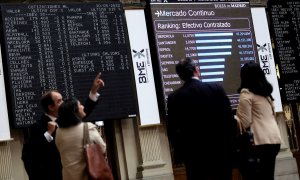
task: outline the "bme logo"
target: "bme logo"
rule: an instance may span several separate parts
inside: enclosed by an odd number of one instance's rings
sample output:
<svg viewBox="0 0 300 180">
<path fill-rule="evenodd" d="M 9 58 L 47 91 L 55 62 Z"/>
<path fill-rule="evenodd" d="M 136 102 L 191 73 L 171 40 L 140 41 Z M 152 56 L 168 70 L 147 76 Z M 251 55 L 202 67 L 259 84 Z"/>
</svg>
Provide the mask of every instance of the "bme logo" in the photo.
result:
<svg viewBox="0 0 300 180">
<path fill-rule="evenodd" d="M 144 58 L 145 58 L 145 55 L 143 54 L 145 50 L 143 49 L 139 51 L 137 51 L 133 49 L 132 50 L 135 54 L 134 53 L 133 58 L 137 58 L 136 57 L 140 60 L 136 61 L 136 65 L 138 72 L 138 82 L 141 83 L 146 83 L 148 82 L 146 66 L 146 62 L 142 60 L 139 59 Z"/>
<path fill-rule="evenodd" d="M 268 53 L 268 49 L 265 47 L 267 47 L 267 43 L 265 43 L 262 45 L 257 44 L 257 46 L 259 57 L 260 62 L 261 66 L 262 69 L 265 74 L 271 74 L 270 65 L 269 58 L 270 58 Z"/>
<path fill-rule="evenodd" d="M 263 51 L 261 52 L 267 51 L 266 44 L 266 43 L 262 45 L 257 44 L 258 50 L 259 51 Z"/>
<path fill-rule="evenodd" d="M 140 51 L 139 52 L 133 49 L 132 51 L 136 54 L 133 55 L 134 59 L 136 56 L 140 59 L 141 57 L 145 57 L 144 53 L 143 55 L 144 49 L 143 49 Z"/>
</svg>

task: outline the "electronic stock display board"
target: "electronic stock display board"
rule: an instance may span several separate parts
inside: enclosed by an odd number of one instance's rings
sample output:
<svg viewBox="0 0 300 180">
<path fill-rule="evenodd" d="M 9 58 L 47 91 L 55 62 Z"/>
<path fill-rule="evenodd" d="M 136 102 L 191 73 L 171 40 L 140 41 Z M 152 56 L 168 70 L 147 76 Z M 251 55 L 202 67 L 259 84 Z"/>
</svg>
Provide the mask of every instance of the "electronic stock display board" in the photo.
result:
<svg viewBox="0 0 300 180">
<path fill-rule="evenodd" d="M 283 102 L 300 102 L 300 60 L 299 62 L 300 54 L 300 2 L 295 0 L 289 0 L 283 1 L 275 0 L 268 2 L 268 13 L 272 28 L 271 27 L 277 52 L 277 56 L 274 61 L 279 65 L 279 70 L 280 74 L 279 79 L 279 83 L 281 86 L 281 96 Z"/>
<path fill-rule="evenodd" d="M 151 1 L 150 5 L 156 46 L 160 63 L 162 84 L 165 98 L 172 92 L 182 85 L 182 83 L 175 71 L 175 66 L 179 60 L 189 56 L 193 60 L 199 68 L 202 82 L 217 82 L 222 84 L 234 108 L 237 106 L 239 96 L 236 92 L 240 85 L 240 68 L 244 63 L 252 61 L 257 62 L 257 52 L 249 2 L 237 1 L 233 2 L 229 1 L 224 1 L 220 2 L 214 1 L 180 1 Z"/>
<path fill-rule="evenodd" d="M 60 4 L 7 4 L 1 6 L 2 20 L 5 46 L 6 58 L 3 58 L 4 63 L 4 67 L 7 71 L 7 76 L 10 95 L 10 108 L 12 112 L 15 127 L 26 127 L 32 124 L 41 117 L 42 110 L 39 101 L 42 93 L 50 89 L 56 89 L 60 91 L 64 98 L 76 97 L 83 103 L 87 98 L 94 79 L 98 72 L 102 72 L 102 78 L 105 82 L 105 87 L 101 89 L 99 103 L 89 118 L 90 121 L 125 118 L 136 115 L 136 93 L 134 89 L 134 79 L 132 71 L 132 67 L 127 28 L 122 4 L 117 2 L 108 2 L 104 3 L 82 3 L 78 4 L 74 3 Z"/>
</svg>

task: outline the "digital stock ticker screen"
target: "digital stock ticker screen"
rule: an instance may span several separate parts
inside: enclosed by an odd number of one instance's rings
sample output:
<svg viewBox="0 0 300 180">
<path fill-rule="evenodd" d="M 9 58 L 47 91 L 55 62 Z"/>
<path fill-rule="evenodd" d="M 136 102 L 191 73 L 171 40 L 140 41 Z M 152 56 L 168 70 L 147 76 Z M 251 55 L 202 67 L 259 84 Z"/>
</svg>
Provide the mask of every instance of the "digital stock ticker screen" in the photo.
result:
<svg viewBox="0 0 300 180">
<path fill-rule="evenodd" d="M 240 68 L 244 63 L 252 61 L 257 62 L 257 52 L 249 2 L 208 2 L 174 2 L 170 3 L 154 2 L 150 4 L 153 28 L 155 41 L 158 54 L 157 54 L 160 65 L 161 77 L 165 99 L 172 92 L 182 85 L 182 83 L 175 71 L 175 66 L 179 60 L 189 56 L 193 60 L 199 68 L 202 82 L 216 82 L 222 84 L 230 99 L 232 106 L 236 107 L 239 96 L 236 91 L 240 85 Z"/>
</svg>

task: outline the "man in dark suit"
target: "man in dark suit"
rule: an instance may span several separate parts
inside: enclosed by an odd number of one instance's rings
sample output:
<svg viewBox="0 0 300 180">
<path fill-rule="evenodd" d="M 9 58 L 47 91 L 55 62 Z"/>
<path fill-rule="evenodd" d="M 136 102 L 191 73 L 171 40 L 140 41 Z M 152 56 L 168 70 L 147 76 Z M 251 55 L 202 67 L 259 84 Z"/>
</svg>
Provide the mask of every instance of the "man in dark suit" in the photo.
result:
<svg viewBox="0 0 300 180">
<path fill-rule="evenodd" d="M 63 99 L 61 94 L 56 90 L 50 90 L 42 95 L 41 104 L 45 112 L 42 116 L 40 120 L 33 124 L 30 130 L 30 136 L 27 142 L 23 145 L 22 158 L 24 162 L 25 168 L 29 177 L 29 180 L 62 180 L 62 167 L 59 153 L 55 145 L 55 133 L 58 126 L 59 122 L 56 121 L 58 116 L 58 110 L 59 106 L 63 103 Z M 104 82 L 100 77 L 101 74 L 99 72 L 94 80 L 89 96 L 86 101 L 84 110 L 87 115 L 90 114 L 93 109 L 97 104 L 99 95 L 98 92 L 99 89 L 104 86 Z"/>
<path fill-rule="evenodd" d="M 168 96 L 167 108 L 168 108 L 167 124 L 168 134 L 171 145 L 174 149 L 174 154 L 182 157 L 186 168 L 187 180 L 231 180 L 232 176 L 232 163 L 236 125 L 231 109 L 229 100 L 222 86 L 216 83 L 202 83 L 199 79 L 199 70 L 189 57 L 180 61 L 176 66 L 176 71 L 178 75 L 184 83 L 180 88 Z"/>
</svg>

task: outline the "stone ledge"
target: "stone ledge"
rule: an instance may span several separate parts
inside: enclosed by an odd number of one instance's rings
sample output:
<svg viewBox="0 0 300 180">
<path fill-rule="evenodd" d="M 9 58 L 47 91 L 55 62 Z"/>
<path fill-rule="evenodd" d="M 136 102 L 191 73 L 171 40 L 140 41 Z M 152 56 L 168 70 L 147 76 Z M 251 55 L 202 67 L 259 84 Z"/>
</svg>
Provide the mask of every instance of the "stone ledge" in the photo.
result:
<svg viewBox="0 0 300 180">
<path fill-rule="evenodd" d="M 278 180 L 299 180 L 298 170 L 297 166 L 296 159 L 292 157 L 287 157 L 285 158 L 281 158 L 276 160 L 275 175 L 276 179 Z M 297 178 L 295 179 L 296 178 L 291 179 L 286 177 L 291 177 L 297 176 Z"/>
</svg>

